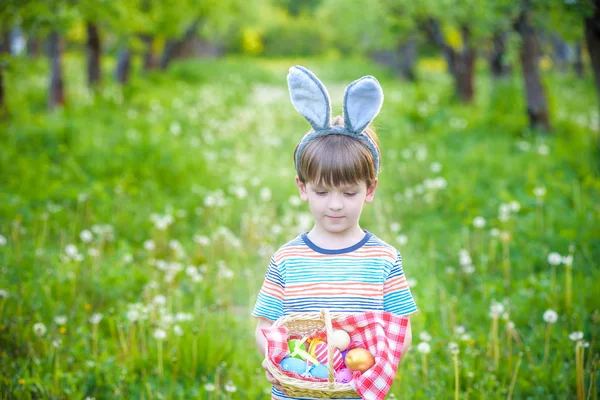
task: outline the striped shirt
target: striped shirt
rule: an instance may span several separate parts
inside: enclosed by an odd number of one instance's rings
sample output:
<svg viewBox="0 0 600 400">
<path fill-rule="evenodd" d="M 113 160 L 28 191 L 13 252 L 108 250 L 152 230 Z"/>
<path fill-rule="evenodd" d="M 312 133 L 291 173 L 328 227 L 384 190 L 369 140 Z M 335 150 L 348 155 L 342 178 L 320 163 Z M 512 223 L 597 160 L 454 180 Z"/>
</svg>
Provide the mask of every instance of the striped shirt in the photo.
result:
<svg viewBox="0 0 600 400">
<path fill-rule="evenodd" d="M 408 315 L 416 312 L 417 308 L 404 275 L 400 253 L 393 247 L 369 232 L 365 231 L 365 237 L 358 243 L 348 248 L 332 250 L 322 248 L 311 242 L 306 233 L 300 235 L 280 248 L 271 258 L 252 315 L 266 320 L 275 321 L 280 317 L 295 312 L 318 312 L 324 307 L 333 312 L 355 313 L 369 311 L 385 311 L 400 315 Z M 273 388 L 273 399 L 296 399 L 285 395 Z"/>
</svg>

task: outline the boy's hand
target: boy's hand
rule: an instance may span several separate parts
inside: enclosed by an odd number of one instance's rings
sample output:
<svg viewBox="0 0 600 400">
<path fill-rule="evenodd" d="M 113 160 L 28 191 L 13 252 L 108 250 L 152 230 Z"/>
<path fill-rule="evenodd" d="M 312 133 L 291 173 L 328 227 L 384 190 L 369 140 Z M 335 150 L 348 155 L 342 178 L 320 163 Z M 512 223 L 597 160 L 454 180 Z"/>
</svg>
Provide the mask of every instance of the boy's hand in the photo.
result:
<svg viewBox="0 0 600 400">
<path fill-rule="evenodd" d="M 266 364 L 266 360 L 263 360 L 262 366 L 265 370 L 267 379 L 276 389 L 285 394 L 285 390 L 269 371 Z"/>
</svg>

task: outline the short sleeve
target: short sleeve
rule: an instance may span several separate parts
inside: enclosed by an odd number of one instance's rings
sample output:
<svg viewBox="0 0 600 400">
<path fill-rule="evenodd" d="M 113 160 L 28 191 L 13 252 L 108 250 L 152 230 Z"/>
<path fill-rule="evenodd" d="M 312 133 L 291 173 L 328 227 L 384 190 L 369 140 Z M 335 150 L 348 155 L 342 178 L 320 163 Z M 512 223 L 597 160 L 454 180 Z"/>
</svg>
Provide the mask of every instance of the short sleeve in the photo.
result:
<svg viewBox="0 0 600 400">
<path fill-rule="evenodd" d="M 259 292 L 252 314 L 252 316 L 269 320 L 274 321 L 283 315 L 283 302 L 285 283 L 283 276 L 278 265 L 272 256 L 266 272 L 265 279 Z"/>
<path fill-rule="evenodd" d="M 386 311 L 398 315 L 408 315 L 418 311 L 412 295 L 409 288 L 402 266 L 402 260 L 401 255 L 397 252 L 397 257 L 384 283 L 384 311 Z"/>
</svg>

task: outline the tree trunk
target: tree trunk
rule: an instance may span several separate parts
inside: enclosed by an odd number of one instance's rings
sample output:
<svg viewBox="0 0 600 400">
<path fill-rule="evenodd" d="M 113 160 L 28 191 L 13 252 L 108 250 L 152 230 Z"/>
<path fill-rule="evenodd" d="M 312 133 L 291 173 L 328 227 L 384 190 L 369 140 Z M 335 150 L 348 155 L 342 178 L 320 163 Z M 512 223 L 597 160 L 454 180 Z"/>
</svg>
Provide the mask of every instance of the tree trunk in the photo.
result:
<svg viewBox="0 0 600 400">
<path fill-rule="evenodd" d="M 87 50 L 88 72 L 88 83 L 89 87 L 99 84 L 101 80 L 101 69 L 100 65 L 101 45 L 98 29 L 96 24 L 88 21 L 87 24 Z"/>
<path fill-rule="evenodd" d="M 504 64 L 503 60 L 505 53 L 506 48 L 505 44 L 506 42 L 507 32 L 503 31 L 499 31 L 493 34 L 493 44 L 492 51 L 489 58 L 489 67 L 493 78 L 497 79 L 502 77 L 508 74 L 510 69 L 509 66 Z"/>
<path fill-rule="evenodd" d="M 569 48 L 567 43 L 563 41 L 561 37 L 556 33 L 551 34 L 551 39 L 553 51 L 553 61 L 559 71 L 566 72 L 569 61 Z"/>
<path fill-rule="evenodd" d="M 416 36 L 412 35 L 407 39 L 409 40 L 399 42 L 397 49 L 397 65 L 396 69 L 400 76 L 411 81 L 416 81 L 415 65 L 417 44 Z"/>
<path fill-rule="evenodd" d="M 416 57 L 416 38 L 412 35 L 408 40 L 399 42 L 395 50 L 376 51 L 370 54 L 370 57 L 376 62 L 392 69 L 397 73 L 400 78 L 414 81 L 416 78 L 416 74 L 414 68 Z"/>
<path fill-rule="evenodd" d="M 461 101 L 465 103 L 471 102 L 474 96 L 474 83 L 473 78 L 474 74 L 475 50 L 472 46 L 469 27 L 466 25 L 461 25 L 461 33 L 463 44 L 462 49 L 455 49 L 447 43 L 444 37 L 438 19 L 430 18 L 421 25 L 431 42 L 432 42 L 441 49 L 449 71 L 454 79 L 456 91 Z"/>
<path fill-rule="evenodd" d="M 575 43 L 574 56 L 574 62 L 573 66 L 575 71 L 577 75 L 580 79 L 583 79 L 585 74 L 582 53 L 582 47 L 580 42 Z"/>
<path fill-rule="evenodd" d="M 153 50 L 154 37 L 152 35 L 142 34 L 141 38 L 145 45 L 145 49 L 143 57 L 143 71 L 148 71 L 156 67 L 156 63 L 154 55 Z"/>
<path fill-rule="evenodd" d="M 49 109 L 52 110 L 57 106 L 65 104 L 65 99 L 62 66 L 62 46 L 60 38 L 56 31 L 52 31 L 49 36 L 48 41 L 48 54 L 51 65 L 51 73 L 49 90 L 48 105 Z"/>
<path fill-rule="evenodd" d="M 125 46 L 120 49 L 118 56 L 118 60 L 116 68 L 115 75 L 117 82 L 123 85 L 127 84 L 128 80 L 129 80 L 131 59 L 131 53 L 128 47 Z"/>
<path fill-rule="evenodd" d="M 470 29 L 466 26 L 461 26 L 461 32 L 463 44 L 463 49 L 459 51 L 455 51 L 454 59 L 456 64 L 455 67 L 455 80 L 459 96 L 464 103 L 468 103 L 472 101 L 474 94 L 474 87 L 473 82 L 475 58 L 475 51 L 472 47 Z"/>
<path fill-rule="evenodd" d="M 532 24 L 527 0 L 525 0 L 522 10 L 514 25 L 516 31 L 520 34 L 522 41 L 520 52 L 520 56 L 524 79 L 528 114 L 531 129 L 541 128 L 548 133 L 551 129 L 548 111 L 548 107 L 544 88 L 541 82 L 538 65 L 539 53 L 539 44 L 537 40 L 536 33 Z"/>
<path fill-rule="evenodd" d="M 40 47 L 41 47 L 39 38 L 35 37 L 29 37 L 27 43 L 27 50 L 28 54 L 30 57 L 35 59 L 39 57 L 40 53 Z"/>
<path fill-rule="evenodd" d="M 596 0 L 594 13 L 589 17 L 585 19 L 585 38 L 594 76 L 596 89 L 598 100 L 600 103 L 600 0 Z"/>
<path fill-rule="evenodd" d="M 164 70 L 167 68 L 171 61 L 175 58 L 180 57 L 185 55 L 186 51 L 185 46 L 189 47 L 189 43 L 196 33 L 199 23 L 198 19 L 189 26 L 184 35 L 183 39 L 169 39 L 165 44 L 161 58 L 160 63 L 160 68 Z"/>
<path fill-rule="evenodd" d="M 6 67 L 8 60 L 2 60 L 2 58 L 7 57 L 8 54 L 10 54 L 10 35 L 8 31 L 0 31 L 0 120 L 4 120 L 8 114 L 5 98 L 4 75 L 4 71 Z"/>
</svg>

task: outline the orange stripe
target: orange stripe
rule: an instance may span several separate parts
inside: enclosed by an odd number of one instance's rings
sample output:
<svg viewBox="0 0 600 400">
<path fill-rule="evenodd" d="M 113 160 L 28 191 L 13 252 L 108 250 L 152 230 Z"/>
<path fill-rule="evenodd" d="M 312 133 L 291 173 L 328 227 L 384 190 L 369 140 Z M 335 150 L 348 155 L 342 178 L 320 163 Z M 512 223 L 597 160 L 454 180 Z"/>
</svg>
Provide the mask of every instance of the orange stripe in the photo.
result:
<svg viewBox="0 0 600 400">
<path fill-rule="evenodd" d="M 408 286 L 405 275 L 401 275 L 403 276 L 393 278 L 393 279 L 387 281 L 384 285 L 384 294 L 388 294 L 391 292 L 402 290 L 403 290 L 409 287 Z"/>
</svg>

